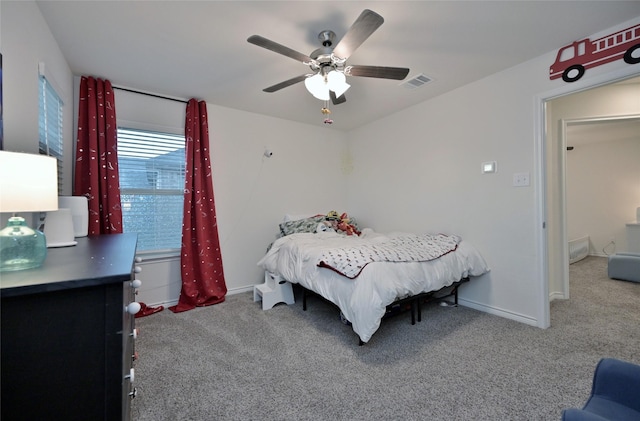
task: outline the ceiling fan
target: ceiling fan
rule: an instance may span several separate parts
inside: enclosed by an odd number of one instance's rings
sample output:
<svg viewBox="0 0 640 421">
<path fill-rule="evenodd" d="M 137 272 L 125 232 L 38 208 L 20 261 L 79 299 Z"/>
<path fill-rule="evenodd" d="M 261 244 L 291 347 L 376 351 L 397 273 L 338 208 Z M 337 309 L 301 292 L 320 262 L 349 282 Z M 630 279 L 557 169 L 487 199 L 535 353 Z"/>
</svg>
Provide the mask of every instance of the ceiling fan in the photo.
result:
<svg viewBox="0 0 640 421">
<path fill-rule="evenodd" d="M 322 31 L 318 36 L 322 46 L 314 51 L 309 55 L 305 55 L 285 46 L 258 35 L 253 35 L 248 38 L 248 42 L 291 58 L 309 66 L 312 73 L 303 74 L 263 89 L 263 91 L 271 93 L 303 81 L 307 89 L 316 98 L 327 101 L 331 99 L 332 103 L 337 105 L 346 101 L 344 93 L 350 85 L 346 83 L 346 76 L 378 78 L 398 80 L 404 79 L 409 72 L 408 68 L 357 65 L 347 65 L 346 61 L 362 43 L 374 33 L 382 24 L 385 20 L 380 15 L 366 8 L 355 21 L 341 40 L 334 47 L 335 33 L 329 30 Z"/>
</svg>

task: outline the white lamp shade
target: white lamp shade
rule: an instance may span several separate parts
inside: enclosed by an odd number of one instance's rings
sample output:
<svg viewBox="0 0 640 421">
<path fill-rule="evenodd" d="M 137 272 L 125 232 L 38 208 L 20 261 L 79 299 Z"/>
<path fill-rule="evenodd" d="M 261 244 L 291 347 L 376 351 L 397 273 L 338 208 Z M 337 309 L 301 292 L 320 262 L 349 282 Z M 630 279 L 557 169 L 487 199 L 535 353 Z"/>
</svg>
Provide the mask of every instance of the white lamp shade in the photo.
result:
<svg viewBox="0 0 640 421">
<path fill-rule="evenodd" d="M 346 83 L 346 77 L 343 72 L 334 71 L 330 71 L 327 76 L 327 84 L 329 89 L 333 91 L 336 95 L 336 97 L 342 96 L 350 87 L 350 85 Z"/>
<path fill-rule="evenodd" d="M 331 89 L 335 92 L 337 98 L 341 96 L 349 89 L 351 85 L 344 83 L 335 89 Z"/>
<path fill-rule="evenodd" d="M 330 99 L 329 93 L 329 89 L 325 81 L 323 76 L 322 77 L 319 73 L 305 79 L 305 85 L 307 89 L 312 95 L 318 99 L 326 101 Z"/>
<path fill-rule="evenodd" d="M 58 191 L 57 162 L 55 158 L 43 155 L 0 151 L 0 212 L 26 212 L 49 211 L 58 210 Z"/>
</svg>

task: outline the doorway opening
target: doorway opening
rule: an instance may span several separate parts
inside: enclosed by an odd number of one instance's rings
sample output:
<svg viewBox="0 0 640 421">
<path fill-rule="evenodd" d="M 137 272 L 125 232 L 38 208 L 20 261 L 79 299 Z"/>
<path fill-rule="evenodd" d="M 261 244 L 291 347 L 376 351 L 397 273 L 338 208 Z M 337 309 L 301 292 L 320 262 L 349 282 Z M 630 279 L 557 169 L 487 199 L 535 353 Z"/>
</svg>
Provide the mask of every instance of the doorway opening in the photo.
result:
<svg viewBox="0 0 640 421">
<path fill-rule="evenodd" d="M 590 254 L 606 253 L 612 251 L 605 246 L 612 241 L 617 244 L 620 250 L 624 249 L 624 223 L 618 221 L 634 213 L 636 208 L 622 200 L 610 204 L 603 200 L 591 203 L 591 208 L 598 208 L 599 212 L 611 211 L 611 220 L 606 227 L 596 229 L 595 235 L 583 232 L 593 218 L 593 209 L 589 209 L 589 216 L 576 223 L 576 207 L 583 206 L 591 186 L 579 183 L 595 183 L 600 188 L 614 187 L 615 183 L 607 184 L 607 174 L 603 174 L 601 182 L 597 177 L 598 171 L 605 171 L 606 156 L 598 156 L 594 144 L 598 142 L 618 141 L 625 136 L 638 136 L 640 123 L 640 77 L 619 78 L 577 91 L 568 91 L 552 98 L 543 99 L 545 137 L 543 148 L 545 152 L 543 157 L 544 197 L 543 223 L 546 229 L 545 243 L 548 296 L 547 304 L 554 299 L 569 299 L 569 240 L 589 234 Z M 589 180 L 567 180 L 567 158 L 573 159 L 587 150 L 596 155 L 593 162 L 585 164 L 582 160 L 582 173 L 596 177 Z M 640 203 L 640 188 L 629 194 L 627 200 Z M 582 190 L 582 199 L 576 202 L 575 191 L 570 189 Z M 609 151 L 605 146 L 599 145 L 601 151 Z M 636 100 L 624 100 L 625 95 Z M 568 214 L 574 215 L 570 224 Z M 640 162 L 639 155 L 634 162 Z"/>
</svg>

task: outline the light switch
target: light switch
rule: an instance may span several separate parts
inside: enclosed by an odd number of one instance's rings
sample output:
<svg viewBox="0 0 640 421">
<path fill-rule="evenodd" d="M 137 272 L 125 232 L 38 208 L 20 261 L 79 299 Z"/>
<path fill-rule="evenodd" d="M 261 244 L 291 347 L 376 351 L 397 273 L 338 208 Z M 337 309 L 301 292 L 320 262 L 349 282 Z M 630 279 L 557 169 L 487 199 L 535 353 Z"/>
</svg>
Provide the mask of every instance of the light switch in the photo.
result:
<svg viewBox="0 0 640 421">
<path fill-rule="evenodd" d="M 482 165 L 482 172 L 483 174 L 490 173 L 495 173 L 497 170 L 497 162 L 495 161 L 491 161 L 487 162 L 483 162 Z"/>
</svg>

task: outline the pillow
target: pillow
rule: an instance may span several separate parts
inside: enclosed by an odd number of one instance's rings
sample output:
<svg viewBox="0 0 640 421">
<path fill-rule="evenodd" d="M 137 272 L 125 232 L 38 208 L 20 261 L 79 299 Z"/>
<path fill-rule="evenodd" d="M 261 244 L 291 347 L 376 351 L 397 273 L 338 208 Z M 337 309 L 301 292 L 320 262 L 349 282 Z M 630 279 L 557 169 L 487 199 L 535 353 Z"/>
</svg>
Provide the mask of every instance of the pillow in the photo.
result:
<svg viewBox="0 0 640 421">
<path fill-rule="evenodd" d="M 325 216 L 320 216 L 311 217 L 292 221 L 284 222 L 280 224 L 280 232 L 282 236 L 290 235 L 296 233 L 315 233 L 317 229 L 319 223 L 325 221 Z"/>
<path fill-rule="evenodd" d="M 308 214 L 301 215 L 291 214 L 285 214 L 283 220 L 283 222 L 287 222 L 304 219 L 314 216 L 318 216 L 315 214 L 310 213 Z"/>
</svg>

